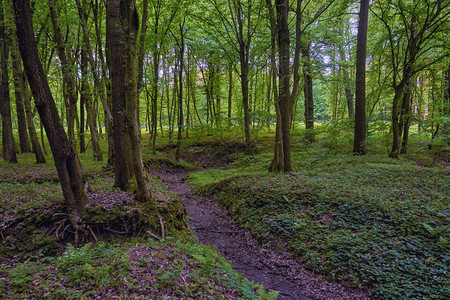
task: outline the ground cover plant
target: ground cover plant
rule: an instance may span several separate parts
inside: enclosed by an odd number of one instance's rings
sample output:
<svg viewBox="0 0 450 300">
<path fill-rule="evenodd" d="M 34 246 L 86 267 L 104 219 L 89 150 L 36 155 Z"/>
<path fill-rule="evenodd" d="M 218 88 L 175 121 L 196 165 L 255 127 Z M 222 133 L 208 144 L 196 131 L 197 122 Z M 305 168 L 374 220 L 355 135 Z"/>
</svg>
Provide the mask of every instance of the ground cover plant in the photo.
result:
<svg viewBox="0 0 450 300">
<path fill-rule="evenodd" d="M 262 153 L 255 156 L 240 154 L 235 155 L 236 160 L 227 168 L 219 170 L 207 170 L 191 174 L 189 181 L 201 193 L 213 196 L 231 211 L 232 216 L 244 227 L 248 228 L 267 244 L 285 245 L 312 269 L 354 286 L 369 288 L 373 297 L 386 299 L 399 298 L 419 298 L 444 299 L 450 296 L 448 273 L 450 243 L 449 212 L 449 193 L 450 171 L 445 168 L 445 157 L 434 157 L 423 142 L 419 142 L 409 156 L 394 160 L 376 150 L 365 156 L 352 156 L 339 145 L 348 145 L 344 131 L 336 136 L 327 134 L 319 137 L 317 143 L 307 145 L 299 139 L 293 146 L 296 150 L 293 156 L 294 172 L 286 174 L 267 174 L 271 156 L 262 148 Z M 369 138 L 370 143 L 383 145 L 383 137 L 374 135 Z"/>
<path fill-rule="evenodd" d="M 87 244 L 78 249 L 70 245 L 62 255 L 55 257 L 45 257 L 33 261 L 29 260 L 12 266 L 0 265 L 2 299 L 28 298 L 75 299 L 93 299 L 113 297 L 148 299 L 179 299 L 183 298 L 198 299 L 203 298 L 226 299 L 274 299 L 278 296 L 276 292 L 267 293 L 260 285 L 256 285 L 235 271 L 231 267 L 219 254 L 209 247 L 199 245 L 195 240 L 189 241 L 172 238 L 160 242 L 152 240 L 120 244 Z"/>
<path fill-rule="evenodd" d="M 276 298 L 277 292 L 269 293 L 237 272 L 210 246 L 200 246 L 185 226 L 185 211 L 177 196 L 169 191 L 165 185 L 155 176 L 149 177 L 152 193 L 158 204 L 160 219 L 156 219 L 156 227 L 148 217 L 145 205 L 134 202 L 132 192 L 123 192 L 113 187 L 112 171 L 104 166 L 104 162 L 91 162 L 91 153 L 80 155 L 88 181 L 88 203 L 85 217 L 97 240 L 88 240 L 79 248 L 70 245 L 72 233 L 63 229 L 66 225 L 61 190 L 51 158 L 45 165 L 35 165 L 33 154 L 19 154 L 20 164 L 10 165 L 0 160 L 0 221 L 0 294 L 2 299 L 35 298 L 67 299 L 120 297 L 154 299 L 204 298 L 211 297 L 219 299 L 267 299 Z M 189 163 L 178 163 L 163 155 L 157 155 L 145 161 L 148 167 L 170 166 L 180 168 L 193 168 Z M 160 221 L 165 225 L 162 233 Z"/>
</svg>

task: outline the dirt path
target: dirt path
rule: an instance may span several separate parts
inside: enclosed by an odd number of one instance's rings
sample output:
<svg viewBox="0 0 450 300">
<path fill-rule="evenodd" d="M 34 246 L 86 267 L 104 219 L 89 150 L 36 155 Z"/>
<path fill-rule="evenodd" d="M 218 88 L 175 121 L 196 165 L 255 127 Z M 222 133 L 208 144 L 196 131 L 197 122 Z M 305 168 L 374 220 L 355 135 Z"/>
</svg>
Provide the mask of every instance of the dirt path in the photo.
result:
<svg viewBox="0 0 450 300">
<path fill-rule="evenodd" d="M 369 299 L 363 293 L 351 291 L 335 283 L 328 282 L 319 276 L 307 270 L 300 264 L 286 253 L 265 248 L 248 232 L 234 223 L 223 208 L 212 200 L 192 194 L 190 187 L 183 182 L 189 172 L 161 172 L 153 172 L 160 177 L 167 185 L 169 189 L 180 196 L 186 207 L 189 218 L 188 223 L 201 244 L 210 244 L 223 254 L 233 267 L 252 281 L 262 284 L 266 289 L 280 291 L 280 299 Z"/>
</svg>

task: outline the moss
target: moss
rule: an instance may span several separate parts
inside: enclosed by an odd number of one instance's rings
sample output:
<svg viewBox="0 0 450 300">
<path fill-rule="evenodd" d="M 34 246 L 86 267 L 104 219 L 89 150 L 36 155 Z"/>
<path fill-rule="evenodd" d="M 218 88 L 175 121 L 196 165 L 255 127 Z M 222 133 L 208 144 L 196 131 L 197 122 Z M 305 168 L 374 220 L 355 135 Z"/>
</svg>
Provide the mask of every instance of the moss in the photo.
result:
<svg viewBox="0 0 450 300">
<path fill-rule="evenodd" d="M 0 256 L 10 258 L 14 257 L 26 259 L 39 255 L 40 256 L 54 256 L 58 254 L 60 247 L 56 238 L 54 235 L 48 236 L 45 233 L 42 229 L 36 228 L 34 224 L 31 224 L 26 227 L 7 231 L 3 234 L 5 238 L 0 242 Z"/>
</svg>

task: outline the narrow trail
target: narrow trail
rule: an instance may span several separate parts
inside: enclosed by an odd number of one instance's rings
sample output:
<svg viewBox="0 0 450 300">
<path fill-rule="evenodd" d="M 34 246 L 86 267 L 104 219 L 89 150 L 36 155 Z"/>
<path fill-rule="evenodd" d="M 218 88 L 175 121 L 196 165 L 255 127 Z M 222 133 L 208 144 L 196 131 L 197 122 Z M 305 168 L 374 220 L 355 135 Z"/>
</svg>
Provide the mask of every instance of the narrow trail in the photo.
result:
<svg viewBox="0 0 450 300">
<path fill-rule="evenodd" d="M 226 258 L 234 268 L 251 280 L 262 285 L 269 290 L 276 290 L 280 292 L 279 299 L 296 299 L 300 300 L 315 299 L 369 299 L 366 295 L 358 291 L 351 291 L 338 284 L 329 282 L 305 268 L 286 253 L 277 250 L 265 248 L 247 231 L 241 228 L 228 216 L 227 211 L 218 204 L 210 199 L 193 194 L 189 185 L 184 183 L 184 179 L 191 172 L 181 171 L 166 171 L 152 172 L 161 178 L 171 191 L 179 195 L 184 203 L 189 217 L 188 224 L 201 244 L 210 244 Z"/>
</svg>

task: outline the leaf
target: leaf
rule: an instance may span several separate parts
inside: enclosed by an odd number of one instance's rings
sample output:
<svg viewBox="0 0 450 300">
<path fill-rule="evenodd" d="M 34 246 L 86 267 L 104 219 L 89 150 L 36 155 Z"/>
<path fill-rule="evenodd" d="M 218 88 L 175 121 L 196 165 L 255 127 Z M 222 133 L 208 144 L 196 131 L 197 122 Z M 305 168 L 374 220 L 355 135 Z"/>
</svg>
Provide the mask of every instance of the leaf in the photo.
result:
<svg viewBox="0 0 450 300">
<path fill-rule="evenodd" d="M 431 236 L 435 236 L 439 234 L 442 230 L 443 229 L 435 228 L 434 228 L 429 225 L 425 223 L 422 223 L 424 228 L 426 229 Z"/>
<path fill-rule="evenodd" d="M 444 246 L 445 248 L 448 243 L 448 240 L 445 238 L 441 236 L 439 238 L 438 245 L 443 248 Z"/>
</svg>

